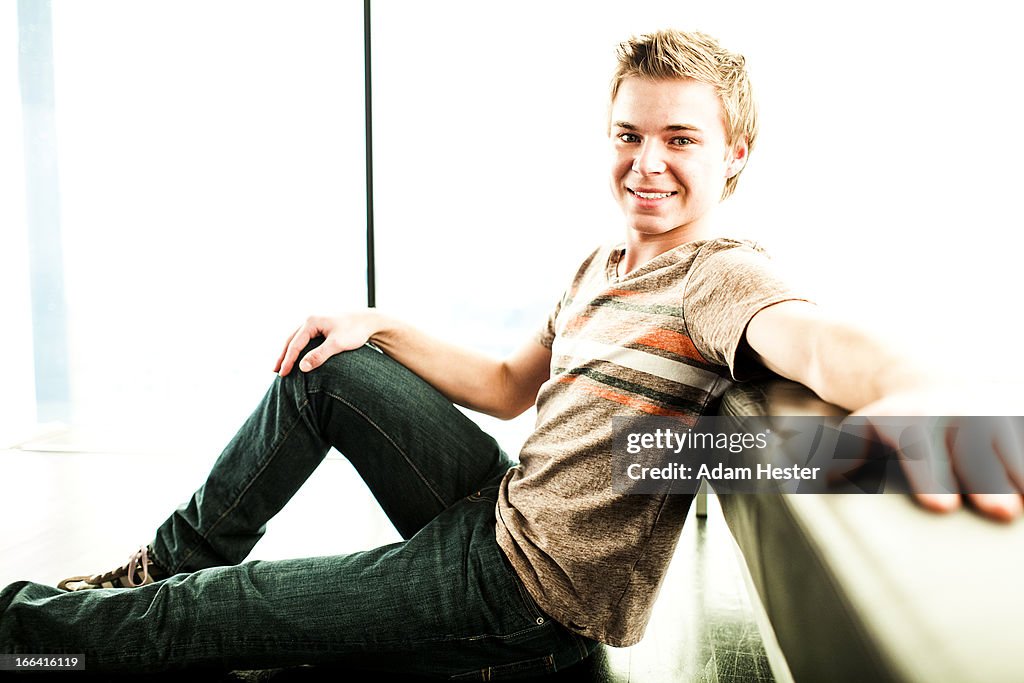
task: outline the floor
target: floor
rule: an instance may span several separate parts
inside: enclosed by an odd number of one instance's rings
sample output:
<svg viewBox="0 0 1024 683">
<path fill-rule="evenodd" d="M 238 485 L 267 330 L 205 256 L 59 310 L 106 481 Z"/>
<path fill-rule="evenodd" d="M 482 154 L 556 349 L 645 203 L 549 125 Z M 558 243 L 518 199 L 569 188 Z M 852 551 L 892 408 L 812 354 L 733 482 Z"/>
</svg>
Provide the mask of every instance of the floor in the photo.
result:
<svg viewBox="0 0 1024 683">
<path fill-rule="evenodd" d="M 123 449 L 112 452 L 83 452 L 70 449 L 56 437 L 0 451 L 0 585 L 23 579 L 52 584 L 69 575 L 103 571 L 123 562 L 135 547 L 148 541 L 155 526 L 201 482 L 215 453 L 184 456 L 157 452 L 141 455 Z M 767 650 L 758 627 L 758 605 L 751 603 L 740 559 L 712 495 L 707 519 L 689 518 L 644 640 L 630 649 L 605 648 L 589 661 L 545 680 L 646 683 L 681 681 L 734 683 L 774 681 L 767 652 L 776 653 L 769 634 Z M 267 536 L 256 546 L 252 556 L 266 559 L 342 553 L 399 539 L 345 459 L 330 456 L 289 505 L 270 525 Z M 221 673 L 210 680 L 226 682 L 345 680 L 380 680 L 376 675 L 315 669 Z"/>
</svg>

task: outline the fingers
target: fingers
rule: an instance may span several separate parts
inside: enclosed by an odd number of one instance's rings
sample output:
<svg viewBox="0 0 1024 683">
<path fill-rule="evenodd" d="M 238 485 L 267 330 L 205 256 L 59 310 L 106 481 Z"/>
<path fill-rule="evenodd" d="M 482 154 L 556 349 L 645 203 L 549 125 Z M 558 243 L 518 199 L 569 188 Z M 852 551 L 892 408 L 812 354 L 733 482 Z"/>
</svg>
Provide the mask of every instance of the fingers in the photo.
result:
<svg viewBox="0 0 1024 683">
<path fill-rule="evenodd" d="M 1005 467 L 1007 473 L 1018 491 L 1024 492 L 1024 417 L 1009 417 L 1004 419 L 1004 428 L 999 430 L 994 441 L 994 447 Z"/>
<path fill-rule="evenodd" d="M 957 475 L 972 505 L 987 517 L 1002 521 L 1012 521 L 1024 511 L 1024 502 L 1020 496 L 1022 476 L 1021 469 L 1022 452 L 1019 434 L 1010 419 L 1001 417 L 973 417 L 963 419 L 947 435 L 950 457 Z"/>
<path fill-rule="evenodd" d="M 281 371 L 283 362 L 287 354 L 290 342 L 298 330 L 295 332 L 291 333 L 285 343 L 272 371 L 278 373 Z M 288 373 L 283 373 L 282 376 L 286 374 Z"/>
<path fill-rule="evenodd" d="M 319 367 L 330 358 L 338 353 L 359 347 L 368 339 L 369 333 L 361 326 L 353 322 L 359 319 L 352 316 L 341 316 L 337 317 L 311 317 L 293 334 L 275 366 L 275 370 L 282 377 L 287 376 L 297 364 L 300 372 L 309 372 Z M 300 355 L 310 342 L 317 337 L 325 337 L 321 344 L 307 353 L 300 359 Z"/>
<path fill-rule="evenodd" d="M 870 418 L 871 425 L 880 439 L 895 450 L 907 482 L 917 501 L 926 509 L 937 512 L 949 512 L 962 506 L 961 490 L 980 513 L 994 520 L 1011 521 L 1024 514 L 1024 499 L 1021 495 L 1024 478 L 1024 445 L 1019 427 L 1006 418 L 990 417 L 946 418 L 883 418 Z"/>
<path fill-rule="evenodd" d="M 934 512 L 944 513 L 953 511 L 961 507 L 961 498 L 960 494 L 952 493 L 939 493 L 917 492 L 914 497 L 922 507 Z"/>
<path fill-rule="evenodd" d="M 303 357 L 299 363 L 299 369 L 303 372 L 308 372 L 315 369 L 324 363 L 327 359 L 336 354 L 341 350 L 334 338 L 328 336 L 322 344 L 309 352 Z"/>
<path fill-rule="evenodd" d="M 311 317 L 294 333 L 286 347 L 279 364 L 279 375 L 283 377 L 288 375 L 292 370 L 301 351 L 308 345 L 310 341 L 321 333 L 322 327 L 319 320 Z"/>
<path fill-rule="evenodd" d="M 944 437 L 935 438 L 935 434 L 943 434 L 942 429 L 934 425 L 927 425 L 922 418 L 888 417 L 889 416 L 864 418 L 878 439 L 897 454 L 900 466 L 909 487 L 918 503 L 928 510 L 941 513 L 950 512 L 959 508 L 962 501 L 952 468 L 947 455 Z"/>
<path fill-rule="evenodd" d="M 851 415 L 866 417 L 879 440 L 898 454 L 900 467 L 917 501 L 928 510 L 947 512 L 959 508 L 965 498 L 983 515 L 993 520 L 1012 521 L 1024 515 L 1024 417 L 982 416 L 976 414 L 958 417 L 924 417 L 920 412 L 902 413 L 912 398 L 914 411 L 922 410 L 921 395 L 910 394 L 876 402 Z M 941 409 L 930 414 L 942 415 Z M 917 417 L 897 417 L 902 414 Z"/>
<path fill-rule="evenodd" d="M 949 458 L 941 425 L 929 424 L 921 419 L 913 419 L 908 426 L 904 418 L 897 437 L 894 433 L 889 435 L 900 459 L 900 465 L 917 500 L 926 509 L 936 512 L 948 512 L 958 509 L 962 502 L 959 485 Z"/>
<path fill-rule="evenodd" d="M 968 494 L 969 499 L 973 506 L 986 516 L 1000 521 L 1009 522 L 1019 517 L 1024 509 L 1024 505 L 1020 494 L 1008 493 L 1006 494 Z"/>
</svg>

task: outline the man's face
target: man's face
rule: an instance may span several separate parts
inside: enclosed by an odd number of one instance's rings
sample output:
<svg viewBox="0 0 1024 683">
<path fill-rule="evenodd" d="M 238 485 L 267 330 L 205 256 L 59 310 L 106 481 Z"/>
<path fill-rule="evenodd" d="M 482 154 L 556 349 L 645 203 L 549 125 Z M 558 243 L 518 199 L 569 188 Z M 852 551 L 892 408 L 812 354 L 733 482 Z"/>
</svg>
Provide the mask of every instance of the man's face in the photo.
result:
<svg viewBox="0 0 1024 683">
<path fill-rule="evenodd" d="M 678 79 L 653 81 L 634 77 L 623 80 L 611 109 L 610 134 L 612 149 L 611 189 L 636 237 L 678 236 L 681 242 L 701 238 L 706 215 L 719 203 L 725 181 L 741 169 L 746 155 L 746 143 L 727 146 L 722 105 L 713 86 L 690 79 Z"/>
</svg>

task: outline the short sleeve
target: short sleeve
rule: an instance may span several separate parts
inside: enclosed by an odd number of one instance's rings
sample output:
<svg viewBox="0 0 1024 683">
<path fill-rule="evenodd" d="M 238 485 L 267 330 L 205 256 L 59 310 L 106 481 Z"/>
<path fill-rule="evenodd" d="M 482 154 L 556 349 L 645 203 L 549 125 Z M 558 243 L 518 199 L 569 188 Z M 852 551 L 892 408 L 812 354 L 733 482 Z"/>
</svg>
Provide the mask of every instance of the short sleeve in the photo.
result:
<svg viewBox="0 0 1024 683">
<path fill-rule="evenodd" d="M 555 322 L 562 306 L 563 297 L 556 305 L 547 320 L 545 325 L 539 329 L 536 336 L 536 340 L 543 346 L 548 349 L 552 349 L 555 337 Z"/>
<path fill-rule="evenodd" d="M 739 380 L 749 376 L 756 368 L 746 363 L 745 354 L 738 353 L 744 341 L 747 325 L 756 313 L 773 304 L 789 300 L 810 301 L 795 290 L 771 262 L 767 254 L 755 243 L 730 240 L 717 240 L 707 243 L 696 256 L 683 292 L 683 311 L 689 336 L 702 356 L 710 362 L 728 367 L 733 378 Z"/>
<path fill-rule="evenodd" d="M 556 335 L 556 328 L 557 319 L 563 308 L 576 294 L 581 284 L 594 267 L 606 260 L 612 248 L 608 247 L 598 247 L 587 256 L 578 269 L 569 287 L 564 291 L 562 296 L 547 319 L 545 326 L 540 329 L 535 337 L 540 344 L 550 350 L 553 346 Z"/>
</svg>

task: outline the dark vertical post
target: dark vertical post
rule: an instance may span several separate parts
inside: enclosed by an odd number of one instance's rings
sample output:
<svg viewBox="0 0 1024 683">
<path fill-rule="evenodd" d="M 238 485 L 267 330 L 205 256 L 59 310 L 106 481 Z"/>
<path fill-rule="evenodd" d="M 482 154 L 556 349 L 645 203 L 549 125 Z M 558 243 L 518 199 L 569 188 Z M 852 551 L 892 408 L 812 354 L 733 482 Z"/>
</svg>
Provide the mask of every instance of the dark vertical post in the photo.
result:
<svg viewBox="0 0 1024 683">
<path fill-rule="evenodd" d="M 50 0 L 18 0 L 19 54 L 19 73 L 22 107 L 25 175 L 26 211 L 28 235 L 37 421 L 69 421 L 71 415 L 67 329 L 56 139 L 51 7 Z"/>
<path fill-rule="evenodd" d="M 366 215 L 367 305 L 372 308 L 376 306 L 375 279 L 374 213 L 373 200 L 372 108 L 371 47 L 371 13 L 370 0 L 364 0 L 364 83 L 366 183 Z"/>
</svg>

